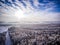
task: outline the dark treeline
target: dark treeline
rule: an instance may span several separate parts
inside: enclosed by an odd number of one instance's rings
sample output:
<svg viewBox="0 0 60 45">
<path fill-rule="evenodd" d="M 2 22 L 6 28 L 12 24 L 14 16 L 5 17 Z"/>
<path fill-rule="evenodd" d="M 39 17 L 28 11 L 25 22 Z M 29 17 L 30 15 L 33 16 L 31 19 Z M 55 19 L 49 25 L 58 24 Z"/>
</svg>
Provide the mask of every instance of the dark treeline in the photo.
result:
<svg viewBox="0 0 60 45">
<path fill-rule="evenodd" d="M 6 32 L 2 32 L 4 33 L 0 33 L 0 45 L 5 45 L 6 37 Z"/>
</svg>

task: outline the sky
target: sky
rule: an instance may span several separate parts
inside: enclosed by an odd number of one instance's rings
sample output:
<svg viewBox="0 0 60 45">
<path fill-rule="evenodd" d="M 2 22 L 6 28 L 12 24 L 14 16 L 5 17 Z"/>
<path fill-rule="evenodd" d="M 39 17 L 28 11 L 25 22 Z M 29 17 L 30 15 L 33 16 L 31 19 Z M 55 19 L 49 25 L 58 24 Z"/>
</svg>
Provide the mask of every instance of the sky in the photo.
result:
<svg viewBox="0 0 60 45">
<path fill-rule="evenodd" d="M 22 22 L 20 23 L 25 22 L 36 22 L 49 21 L 60 21 L 59 18 L 60 20 L 60 0 L 0 0 L 0 21 L 7 22 Z"/>
</svg>

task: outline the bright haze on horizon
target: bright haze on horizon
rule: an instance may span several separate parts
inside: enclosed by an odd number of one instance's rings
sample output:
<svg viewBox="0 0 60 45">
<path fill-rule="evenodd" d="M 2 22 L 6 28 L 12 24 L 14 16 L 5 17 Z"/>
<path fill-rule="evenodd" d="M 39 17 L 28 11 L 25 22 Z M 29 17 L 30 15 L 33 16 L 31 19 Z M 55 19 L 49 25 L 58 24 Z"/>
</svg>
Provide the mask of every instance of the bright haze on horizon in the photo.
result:
<svg viewBox="0 0 60 45">
<path fill-rule="evenodd" d="M 0 21 L 5 22 L 22 22 L 20 23 L 25 22 L 34 22 L 32 23 L 36 22 L 49 21 L 60 21 L 59 18 L 60 20 L 60 1 L 58 0 L 0 0 Z"/>
</svg>

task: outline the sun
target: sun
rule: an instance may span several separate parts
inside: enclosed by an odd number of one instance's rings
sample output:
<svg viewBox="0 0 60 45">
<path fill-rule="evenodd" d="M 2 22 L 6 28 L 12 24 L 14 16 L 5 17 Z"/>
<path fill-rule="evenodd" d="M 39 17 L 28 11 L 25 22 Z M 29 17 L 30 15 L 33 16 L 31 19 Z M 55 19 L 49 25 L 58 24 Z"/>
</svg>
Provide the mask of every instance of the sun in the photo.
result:
<svg viewBox="0 0 60 45">
<path fill-rule="evenodd" d="M 21 10 L 17 10 L 15 13 L 15 17 L 18 19 L 24 18 L 25 16 L 23 11 Z"/>
</svg>

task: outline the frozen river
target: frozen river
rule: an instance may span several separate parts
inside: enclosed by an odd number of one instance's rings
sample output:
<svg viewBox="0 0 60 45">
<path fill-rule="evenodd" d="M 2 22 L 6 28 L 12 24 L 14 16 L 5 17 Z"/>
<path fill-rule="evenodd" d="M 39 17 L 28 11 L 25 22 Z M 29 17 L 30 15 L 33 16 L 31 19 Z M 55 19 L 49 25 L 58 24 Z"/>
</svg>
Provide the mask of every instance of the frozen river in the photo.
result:
<svg viewBox="0 0 60 45">
<path fill-rule="evenodd" d="M 6 32 L 7 31 L 9 27 L 8 26 L 4 27 L 5 26 L 0 26 L 0 33 Z"/>
<path fill-rule="evenodd" d="M 10 37 L 8 33 L 8 28 L 10 28 L 10 26 L 0 26 L 0 33 L 7 32 L 6 34 L 6 38 L 5 45 L 11 45 L 11 42 Z"/>
</svg>

